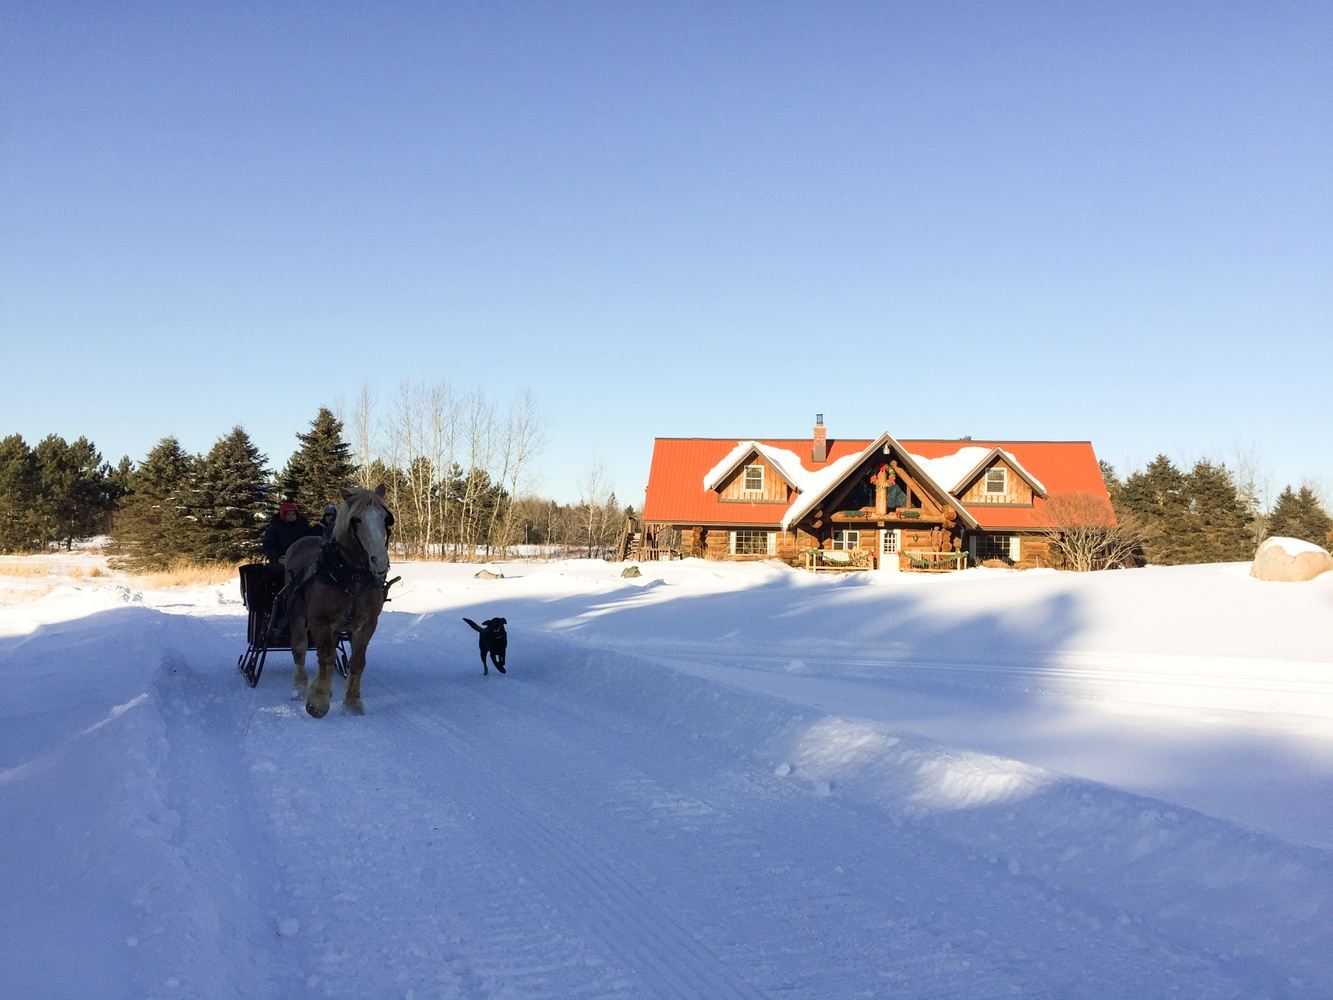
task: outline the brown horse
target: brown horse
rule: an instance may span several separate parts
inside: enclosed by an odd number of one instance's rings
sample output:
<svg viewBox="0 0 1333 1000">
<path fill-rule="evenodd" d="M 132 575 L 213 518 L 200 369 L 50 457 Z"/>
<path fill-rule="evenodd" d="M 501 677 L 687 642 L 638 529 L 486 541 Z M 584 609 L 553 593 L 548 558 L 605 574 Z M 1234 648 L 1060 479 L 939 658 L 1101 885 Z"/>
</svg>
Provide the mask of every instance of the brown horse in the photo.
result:
<svg viewBox="0 0 1333 1000">
<path fill-rule="evenodd" d="M 329 710 L 338 633 L 345 629 L 350 633 L 351 645 L 343 710 L 353 714 L 365 714 L 361 699 L 361 680 L 368 645 L 375 630 L 386 596 L 386 577 L 389 566 L 387 546 L 394 518 L 383 501 L 385 488 L 382 484 L 375 491 L 345 487 L 331 536 L 326 540 L 311 536 L 297 540 L 286 552 L 286 573 L 292 653 L 295 665 L 293 698 L 306 698 L 306 710 L 312 717 L 323 718 Z M 318 675 L 307 696 L 308 679 L 305 662 L 308 645 L 307 633 L 317 649 Z"/>
</svg>

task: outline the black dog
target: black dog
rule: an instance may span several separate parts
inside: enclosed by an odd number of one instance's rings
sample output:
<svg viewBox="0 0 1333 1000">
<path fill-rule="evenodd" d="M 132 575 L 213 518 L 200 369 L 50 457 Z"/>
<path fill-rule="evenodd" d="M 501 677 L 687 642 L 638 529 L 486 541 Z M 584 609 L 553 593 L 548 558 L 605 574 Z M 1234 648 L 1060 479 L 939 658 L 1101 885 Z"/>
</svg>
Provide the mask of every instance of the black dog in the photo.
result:
<svg viewBox="0 0 1333 1000">
<path fill-rule="evenodd" d="M 487 620 L 480 625 L 466 617 L 462 619 L 479 633 L 479 647 L 484 676 L 488 674 L 487 657 L 489 653 L 491 661 L 500 673 L 506 673 L 504 664 L 507 646 L 506 619 L 501 617 Z"/>
</svg>

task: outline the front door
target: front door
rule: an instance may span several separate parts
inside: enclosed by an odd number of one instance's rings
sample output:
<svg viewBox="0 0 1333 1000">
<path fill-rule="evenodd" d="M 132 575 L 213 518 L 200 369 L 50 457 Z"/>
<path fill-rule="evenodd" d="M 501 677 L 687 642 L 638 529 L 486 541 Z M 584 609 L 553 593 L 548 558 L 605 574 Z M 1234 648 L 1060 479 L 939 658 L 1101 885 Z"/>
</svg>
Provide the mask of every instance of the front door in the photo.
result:
<svg viewBox="0 0 1333 1000">
<path fill-rule="evenodd" d="M 879 534 L 879 567 L 881 571 L 898 572 L 900 568 L 899 553 L 901 542 L 901 529 L 880 529 Z"/>
</svg>

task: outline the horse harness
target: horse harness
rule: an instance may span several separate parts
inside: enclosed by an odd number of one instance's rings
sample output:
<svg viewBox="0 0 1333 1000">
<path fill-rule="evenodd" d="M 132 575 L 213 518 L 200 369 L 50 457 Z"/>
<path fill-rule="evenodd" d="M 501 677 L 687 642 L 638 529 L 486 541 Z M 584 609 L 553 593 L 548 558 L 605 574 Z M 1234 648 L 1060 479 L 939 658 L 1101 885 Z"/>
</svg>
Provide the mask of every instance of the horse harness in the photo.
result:
<svg viewBox="0 0 1333 1000">
<path fill-rule="evenodd" d="M 329 538 L 322 544 L 312 577 L 353 597 L 377 584 L 382 587 L 386 586 L 384 579 L 368 570 L 354 566 L 346 560 L 334 538 Z"/>
<path fill-rule="evenodd" d="M 352 598 L 353 603 L 348 615 L 349 620 L 354 617 L 361 596 L 375 586 L 383 590 L 385 603 L 389 601 L 388 589 L 402 577 L 395 577 L 391 581 L 348 562 L 335 538 L 331 535 L 323 543 L 311 577 L 342 592 Z M 356 534 L 357 520 L 354 518 L 351 531 L 353 538 L 360 547 L 360 541 Z M 387 524 L 392 526 L 392 519 Z"/>
</svg>

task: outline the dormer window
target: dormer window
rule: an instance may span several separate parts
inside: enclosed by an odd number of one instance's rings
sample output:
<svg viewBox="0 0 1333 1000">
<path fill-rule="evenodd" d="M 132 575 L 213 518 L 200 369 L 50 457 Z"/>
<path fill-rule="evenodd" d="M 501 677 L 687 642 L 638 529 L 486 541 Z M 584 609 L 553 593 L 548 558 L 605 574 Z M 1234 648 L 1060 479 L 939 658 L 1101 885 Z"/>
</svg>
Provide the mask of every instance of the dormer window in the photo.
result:
<svg viewBox="0 0 1333 1000">
<path fill-rule="evenodd" d="M 747 493 L 762 493 L 764 489 L 764 470 L 762 465 L 747 465 L 744 470 L 743 490 Z"/>
<path fill-rule="evenodd" d="M 1008 493 L 1007 478 L 1007 469 L 999 466 L 988 469 L 986 475 L 985 492 L 987 496 L 1004 495 Z"/>
</svg>

